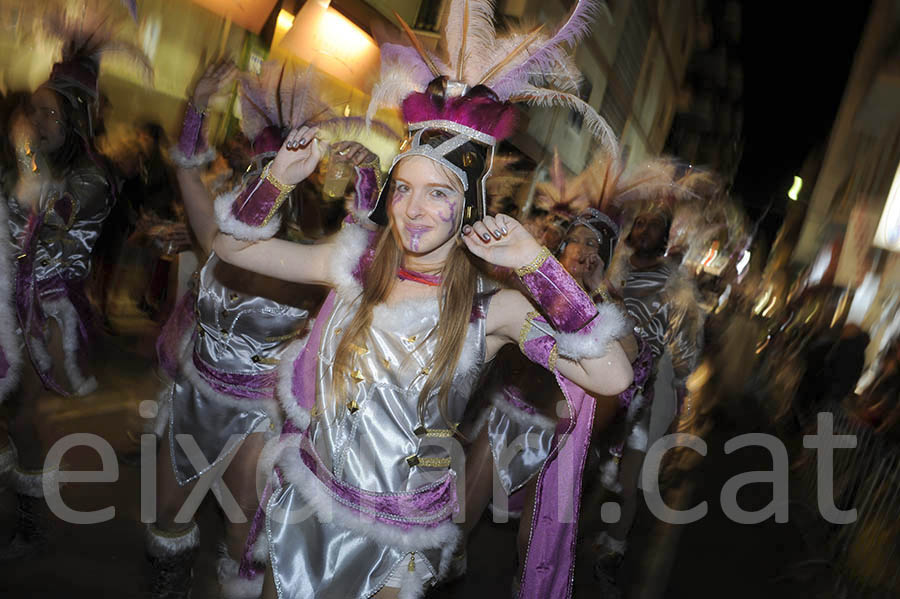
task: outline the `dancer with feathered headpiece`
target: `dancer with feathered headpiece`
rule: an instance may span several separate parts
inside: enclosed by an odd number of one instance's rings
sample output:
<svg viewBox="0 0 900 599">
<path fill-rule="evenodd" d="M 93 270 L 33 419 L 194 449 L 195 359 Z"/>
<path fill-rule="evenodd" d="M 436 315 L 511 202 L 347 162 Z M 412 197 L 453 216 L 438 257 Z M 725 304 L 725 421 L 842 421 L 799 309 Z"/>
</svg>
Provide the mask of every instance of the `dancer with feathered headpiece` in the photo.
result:
<svg viewBox="0 0 900 599">
<path fill-rule="evenodd" d="M 17 494 L 19 518 L 11 541 L 0 552 L 2 559 L 20 557 L 41 548 L 46 542 L 46 515 L 43 505 L 43 489 L 51 487 L 58 473 L 41 471 L 45 458 L 36 429 L 37 399 L 43 388 L 61 395 L 87 395 L 97 389 L 97 380 L 83 371 L 91 341 L 89 334 L 93 314 L 84 286 L 92 267 L 92 252 L 114 201 L 113 187 L 93 145 L 99 110 L 98 78 L 101 58 L 123 52 L 144 70 L 148 62 L 141 52 L 116 38 L 114 21 L 89 3 L 70 11 L 50 14 L 42 24 L 45 33 L 62 40 L 62 58 L 53 65 L 49 79 L 10 112 L 4 143 L 12 146 L 6 154 L 14 156 L 15 164 L 3 164 L 3 201 L 7 204 L 9 232 L 16 259 L 11 270 L 2 274 L 13 293 L 18 321 L 15 326 L 7 322 L 2 335 L 14 335 L 18 327 L 22 334 L 15 342 L 24 344 L 29 359 L 23 368 L 22 382 L 14 401 L 14 417 L 9 429 L 16 448 L 16 464 L 11 477 Z"/>
<path fill-rule="evenodd" d="M 456 0 L 449 5 L 458 25 L 448 28 L 449 67 L 441 68 L 409 30 L 413 48 L 387 47 L 383 53 L 383 80 L 374 91 L 373 110 L 383 104 L 399 104 L 410 134 L 389 168 L 389 181 L 367 199 L 375 199 L 368 219 L 382 227 L 373 233 L 348 226 L 334 239 L 316 246 L 288 246 L 273 239 L 247 243 L 219 235 L 214 246 L 222 258 L 249 269 L 295 281 L 316 281 L 333 287 L 297 360 L 282 368 L 287 416 L 280 443 L 269 457 L 276 473 L 270 477 L 266 526 L 273 584 L 281 597 L 417 597 L 446 574 L 460 532 L 451 517 L 457 508 L 454 460 L 444 445 L 454 435 L 471 393 L 475 375 L 501 346 L 521 341 L 522 353 L 553 372 L 572 398 L 570 435 L 582 439 L 594 405 L 579 386 L 599 394 L 617 394 L 631 382 L 631 369 L 616 339 L 626 326 L 614 307 L 596 305 L 518 222 L 507 215 L 487 216 L 485 186 L 498 142 L 515 130 L 516 108 L 506 100 L 533 97 L 565 98 L 564 91 L 543 92 L 533 82 L 561 80 L 548 67 L 571 63 L 566 46 L 582 33 L 592 2 L 577 2 L 568 25 L 549 38 L 539 32 L 496 37 L 490 3 Z M 569 596 L 571 554 L 558 548 L 574 537 L 574 526 L 552 522 L 534 559 L 548 559 L 550 543 L 561 568 L 534 568 L 526 596 Z M 293 131 L 271 165 L 272 176 L 285 185 L 301 182 L 315 169 L 322 154 L 314 127 Z M 526 290 L 548 316 L 541 316 L 526 295 L 508 288 L 493 294 L 470 256 L 517 271 Z M 257 225 L 273 204 L 262 197 L 258 202 L 235 201 L 231 211 L 241 222 Z M 282 522 L 284 510 L 307 509 L 314 515 L 299 523 Z M 548 480 L 560 474 L 557 466 L 548 470 Z"/>
<path fill-rule="evenodd" d="M 161 366 L 173 381 L 165 387 L 166 439 L 158 459 L 158 521 L 147 528 L 147 552 L 154 569 L 150 592 L 159 598 L 190 590 L 191 570 L 200 539 L 196 523 L 178 524 L 174 518 L 195 484 L 224 461 L 230 462 L 221 475 L 240 506 L 239 514 L 227 514 L 226 535 L 219 561 L 218 577 L 225 597 L 254 597 L 260 594 L 265 558 L 253 547 L 258 540 L 257 489 L 253 473 L 264 443 L 281 427 L 282 411 L 275 396 L 275 367 L 289 351 L 289 344 L 304 335 L 309 314 L 319 298 L 315 290 L 275 280 L 222 262 L 211 249 L 214 236 L 220 231 L 243 237 L 282 235 L 282 216 L 293 189 L 278 183 L 270 174 L 271 163 L 291 129 L 315 123 L 335 136 L 361 129 L 359 122 L 335 117 L 319 95 L 316 71 L 278 62 L 266 62 L 258 74 L 240 74 L 241 129 L 252 147 L 251 163 L 234 189 L 213 199 L 201 180 L 199 168 L 216 158 L 216 151 L 208 146 L 203 131 L 209 97 L 239 75 L 229 64 L 212 65 L 198 82 L 188 106 L 179 142 L 169 153 L 178 166 L 178 178 L 192 229 L 207 258 L 199 273 L 197 288 L 183 297 L 157 343 Z M 344 151 L 349 162 L 357 167 L 359 181 L 374 188 L 378 178 L 378 157 L 359 144 L 335 139 L 335 151 Z M 263 197 L 272 204 L 252 225 L 237 219 L 231 204 L 260 202 Z M 182 434 L 191 434 L 211 463 L 200 467 L 176 440 Z M 366 132 L 371 140 L 382 134 L 381 150 L 388 153 L 391 141 L 383 126 Z M 237 434 L 242 442 L 231 442 Z"/>
</svg>

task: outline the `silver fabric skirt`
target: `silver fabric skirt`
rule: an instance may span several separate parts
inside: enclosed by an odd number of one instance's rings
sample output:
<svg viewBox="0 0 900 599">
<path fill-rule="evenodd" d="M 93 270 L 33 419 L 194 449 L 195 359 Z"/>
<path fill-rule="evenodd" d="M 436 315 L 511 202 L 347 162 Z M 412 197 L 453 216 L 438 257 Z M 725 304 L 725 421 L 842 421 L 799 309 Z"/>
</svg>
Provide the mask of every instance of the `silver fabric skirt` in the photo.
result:
<svg viewBox="0 0 900 599">
<path fill-rule="evenodd" d="M 249 434 L 269 429 L 269 417 L 264 410 L 248 410 L 203 396 L 188 380 L 172 383 L 170 400 L 169 443 L 172 464 L 177 482 L 181 485 L 186 485 L 214 468 L 224 459 L 239 447 Z"/>
</svg>

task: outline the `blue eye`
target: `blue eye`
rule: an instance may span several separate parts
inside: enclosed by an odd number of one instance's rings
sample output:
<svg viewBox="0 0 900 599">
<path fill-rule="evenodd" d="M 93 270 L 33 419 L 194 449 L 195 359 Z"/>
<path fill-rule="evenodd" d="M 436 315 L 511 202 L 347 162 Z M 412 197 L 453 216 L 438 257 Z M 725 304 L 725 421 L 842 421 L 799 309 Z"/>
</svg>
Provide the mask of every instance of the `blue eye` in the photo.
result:
<svg viewBox="0 0 900 599">
<path fill-rule="evenodd" d="M 444 191 L 437 189 L 436 189 L 432 191 L 432 196 L 439 199 L 443 199 L 447 197 L 447 195 Z"/>
<path fill-rule="evenodd" d="M 399 183 L 395 185 L 395 190 L 401 193 L 406 193 L 408 190 L 408 186 L 404 184 L 400 183 Z"/>
</svg>

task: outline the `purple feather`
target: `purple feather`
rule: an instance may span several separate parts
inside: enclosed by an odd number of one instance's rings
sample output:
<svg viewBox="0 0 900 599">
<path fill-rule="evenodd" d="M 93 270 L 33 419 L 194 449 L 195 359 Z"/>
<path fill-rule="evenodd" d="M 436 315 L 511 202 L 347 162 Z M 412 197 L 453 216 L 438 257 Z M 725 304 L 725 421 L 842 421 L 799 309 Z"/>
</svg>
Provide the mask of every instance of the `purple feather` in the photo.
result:
<svg viewBox="0 0 900 599">
<path fill-rule="evenodd" d="M 502 88 L 505 82 L 510 83 L 519 79 L 528 80 L 529 72 L 537 70 L 545 72 L 552 71 L 552 67 L 557 63 L 561 44 L 567 44 L 572 46 L 589 33 L 591 23 L 599 11 L 599 6 L 596 0 L 578 0 L 578 1 L 567 21 L 553 36 L 536 51 L 520 64 L 504 73 L 493 82 L 487 82 L 492 87 Z"/>
<path fill-rule="evenodd" d="M 136 24 L 138 21 L 138 15 L 137 0 L 122 0 L 123 5 L 127 8 L 132 17 L 132 18 Z"/>
</svg>

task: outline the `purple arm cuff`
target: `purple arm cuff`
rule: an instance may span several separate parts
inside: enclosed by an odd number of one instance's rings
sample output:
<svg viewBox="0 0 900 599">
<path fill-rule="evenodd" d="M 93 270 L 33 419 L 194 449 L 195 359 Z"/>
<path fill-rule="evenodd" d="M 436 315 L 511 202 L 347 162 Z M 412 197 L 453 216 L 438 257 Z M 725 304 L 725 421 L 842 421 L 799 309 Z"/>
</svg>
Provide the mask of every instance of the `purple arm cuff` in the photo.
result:
<svg viewBox="0 0 900 599">
<path fill-rule="evenodd" d="M 539 265 L 525 267 L 518 271 L 521 280 L 548 319 L 555 330 L 566 333 L 590 331 L 588 327 L 598 314 L 597 308 L 589 296 L 555 258 L 548 255 Z"/>
<path fill-rule="evenodd" d="M 231 206 L 231 215 L 239 222 L 252 227 L 261 227 L 268 223 L 288 195 L 284 193 L 267 180 L 261 179 L 256 182 L 245 187 L 239 196 Z"/>
<path fill-rule="evenodd" d="M 189 159 L 196 155 L 206 151 L 206 139 L 201 134 L 204 119 L 203 114 L 197 111 L 193 104 L 189 103 L 185 112 L 181 133 L 178 143 L 178 149 L 184 158 Z"/>
<path fill-rule="evenodd" d="M 268 165 L 257 180 L 251 180 L 238 192 L 236 198 L 234 193 L 220 195 L 215 202 L 215 210 L 218 227 L 222 232 L 243 240 L 254 241 L 273 237 L 278 231 L 281 225 L 281 216 L 278 211 L 288 197 L 294 186 L 280 183 L 270 177 Z"/>
</svg>

